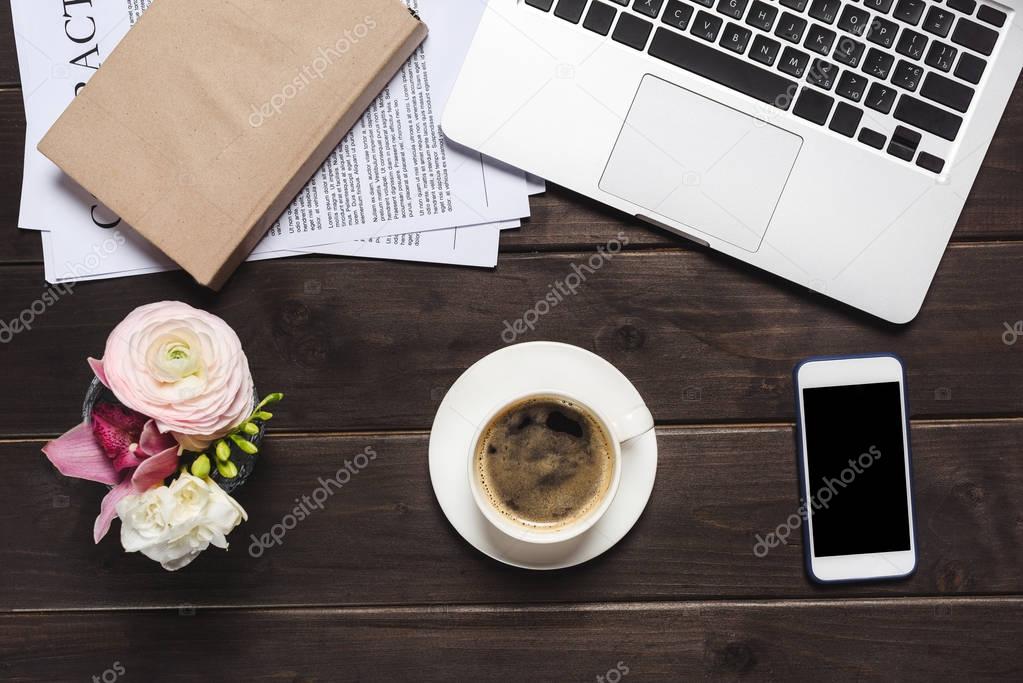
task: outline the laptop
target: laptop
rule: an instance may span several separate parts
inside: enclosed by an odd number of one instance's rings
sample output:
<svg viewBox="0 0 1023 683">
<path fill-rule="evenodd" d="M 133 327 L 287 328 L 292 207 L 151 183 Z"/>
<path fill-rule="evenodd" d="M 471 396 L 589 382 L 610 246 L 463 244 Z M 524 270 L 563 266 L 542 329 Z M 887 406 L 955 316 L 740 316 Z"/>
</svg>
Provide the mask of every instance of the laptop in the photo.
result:
<svg viewBox="0 0 1023 683">
<path fill-rule="evenodd" d="M 446 109 L 441 126 L 449 139 L 888 321 L 906 324 L 918 313 L 1023 65 L 1022 0 L 490 0 Z"/>
</svg>

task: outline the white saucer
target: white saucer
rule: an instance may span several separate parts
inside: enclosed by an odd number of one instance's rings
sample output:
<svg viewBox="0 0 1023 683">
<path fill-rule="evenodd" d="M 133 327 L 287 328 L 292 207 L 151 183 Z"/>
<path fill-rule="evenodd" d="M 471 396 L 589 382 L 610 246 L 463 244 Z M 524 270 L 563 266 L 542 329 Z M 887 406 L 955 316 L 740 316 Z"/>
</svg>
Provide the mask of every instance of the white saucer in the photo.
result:
<svg viewBox="0 0 1023 683">
<path fill-rule="evenodd" d="M 467 476 L 467 458 L 477 426 L 491 409 L 503 402 L 502 396 L 512 397 L 533 391 L 559 390 L 581 397 L 606 415 L 620 414 L 644 402 L 636 389 L 624 375 L 603 358 L 575 346 L 551 342 L 532 342 L 506 347 L 487 356 L 469 368 L 451 387 L 441 404 L 432 427 L 429 448 L 430 475 L 434 490 L 444 514 L 460 535 L 481 552 L 497 560 L 516 567 L 539 570 L 553 570 L 581 564 L 609 550 L 628 533 L 640 517 L 651 495 L 657 468 L 657 442 L 653 430 L 623 445 L 621 482 L 617 495 L 604 516 L 588 531 L 564 543 L 532 544 L 511 538 L 491 525 L 475 504 Z"/>
</svg>

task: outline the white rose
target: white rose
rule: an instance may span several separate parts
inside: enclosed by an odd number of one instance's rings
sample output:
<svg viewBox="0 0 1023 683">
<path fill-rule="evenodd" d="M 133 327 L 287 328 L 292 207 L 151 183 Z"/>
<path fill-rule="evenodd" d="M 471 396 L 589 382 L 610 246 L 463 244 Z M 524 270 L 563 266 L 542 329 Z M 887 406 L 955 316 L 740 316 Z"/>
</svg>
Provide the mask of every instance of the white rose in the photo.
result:
<svg viewBox="0 0 1023 683">
<path fill-rule="evenodd" d="M 188 473 L 180 475 L 171 485 L 153 488 L 140 495 L 127 496 L 118 503 L 117 511 L 121 521 L 121 542 L 126 552 L 140 552 L 151 559 L 160 563 L 165 570 L 174 571 L 187 565 L 211 545 L 224 549 L 228 547 L 226 536 L 248 516 L 245 510 L 213 481 L 201 479 Z"/>
</svg>

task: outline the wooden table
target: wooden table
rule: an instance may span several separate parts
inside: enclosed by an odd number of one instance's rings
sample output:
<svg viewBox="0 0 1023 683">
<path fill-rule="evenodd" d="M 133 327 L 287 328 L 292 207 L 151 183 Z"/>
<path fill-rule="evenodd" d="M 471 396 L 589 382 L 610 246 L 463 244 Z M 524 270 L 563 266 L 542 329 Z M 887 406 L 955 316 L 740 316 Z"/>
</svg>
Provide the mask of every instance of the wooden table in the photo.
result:
<svg viewBox="0 0 1023 683">
<path fill-rule="evenodd" d="M 203 291 L 180 272 L 80 285 L 37 317 L 32 328 L 1 348 L 5 398 L 0 415 L 0 573 L 0 680 L 156 680 L 174 676 L 197 680 L 672 680 L 709 677 L 885 679 L 1023 677 L 1023 344 L 1003 344 L 1004 323 L 1023 319 L 1023 89 L 1018 87 L 921 315 L 907 327 L 892 326 L 621 216 L 556 187 L 533 201 L 533 219 L 505 237 L 497 271 L 333 258 L 304 258 L 245 265 L 219 296 Z M 502 346 L 502 321 L 517 319 L 556 281 L 622 231 L 630 245 L 522 339 L 552 339 L 586 347 L 619 366 L 645 396 L 658 422 L 660 461 L 653 498 L 635 529 L 607 555 L 573 570 L 535 574 L 507 568 L 479 554 L 452 530 L 432 494 L 427 471 L 428 430 L 444 390 L 475 360 Z M 211 550 L 182 572 L 169 574 L 139 555 L 124 555 L 114 533 L 96 547 L 90 538 L 103 487 L 60 477 L 39 452 L 42 444 L 76 422 L 89 370 L 83 359 L 101 354 L 106 334 L 132 307 L 162 299 L 181 299 L 216 312 L 239 330 L 260 387 L 286 391 L 256 475 L 238 495 L 252 518 L 235 532 L 230 552 Z M 822 588 L 806 580 L 797 536 L 759 560 L 752 551 L 755 538 L 784 522 L 797 503 L 791 370 L 806 355 L 896 351 L 908 364 L 920 558 L 917 574 L 904 582 Z M 0 316 L 9 321 L 44 292 L 39 236 L 17 229 L 24 123 L 9 10 L 0 15 L 0 222 Z M 250 535 L 266 532 L 324 477 L 368 446 L 380 456 L 349 485 L 257 559 L 249 556 Z"/>
</svg>

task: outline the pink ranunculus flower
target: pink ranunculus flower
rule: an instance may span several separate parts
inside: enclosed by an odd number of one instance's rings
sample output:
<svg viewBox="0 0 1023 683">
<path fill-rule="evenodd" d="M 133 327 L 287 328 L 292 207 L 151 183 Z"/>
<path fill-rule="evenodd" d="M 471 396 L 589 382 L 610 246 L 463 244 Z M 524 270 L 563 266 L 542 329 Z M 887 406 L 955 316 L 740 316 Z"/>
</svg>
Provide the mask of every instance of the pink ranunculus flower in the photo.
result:
<svg viewBox="0 0 1023 683">
<path fill-rule="evenodd" d="M 253 407 L 253 383 L 248 362 L 236 333 L 220 318 L 181 302 L 165 301 L 139 307 L 130 314 L 110 333 L 102 361 L 88 359 L 97 376 L 123 404 L 153 419 L 160 432 L 171 434 L 185 450 L 200 451 L 229 433 L 248 418 Z"/>
</svg>

